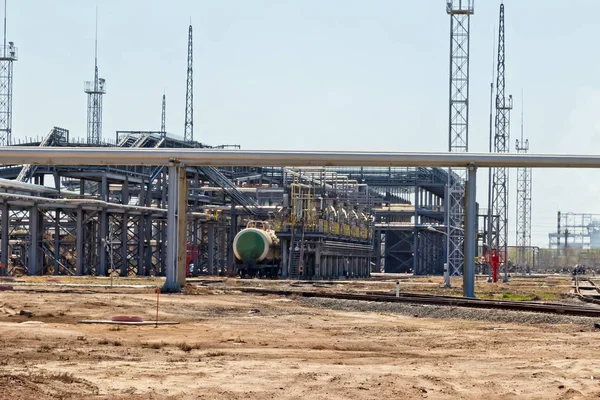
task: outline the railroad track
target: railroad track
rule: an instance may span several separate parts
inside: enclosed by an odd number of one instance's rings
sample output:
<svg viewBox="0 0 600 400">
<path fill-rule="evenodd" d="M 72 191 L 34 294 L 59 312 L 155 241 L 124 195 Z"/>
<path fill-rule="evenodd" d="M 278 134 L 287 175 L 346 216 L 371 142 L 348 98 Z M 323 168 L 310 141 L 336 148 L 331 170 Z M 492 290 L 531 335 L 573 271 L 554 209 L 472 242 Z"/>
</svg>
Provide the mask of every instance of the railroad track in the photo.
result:
<svg viewBox="0 0 600 400">
<path fill-rule="evenodd" d="M 600 288 L 590 279 L 585 279 L 585 282 L 587 282 L 591 285 L 582 286 L 579 277 L 575 277 L 575 282 L 574 286 L 575 296 L 579 299 L 583 301 L 588 303 L 600 305 L 600 299 L 587 295 L 582 293 L 582 287 L 590 288 L 590 287 L 598 293 L 600 293 Z"/>
<path fill-rule="evenodd" d="M 459 307 L 535 312 L 588 317 L 600 317 L 600 308 L 550 303 L 540 303 L 520 301 L 502 301 L 431 295 L 408 293 L 401 293 L 399 297 L 383 294 L 359 294 L 321 291 L 281 290 L 254 288 L 236 288 L 236 290 L 246 293 L 287 296 L 295 296 L 349 300 L 397 303 L 412 303 Z"/>
</svg>

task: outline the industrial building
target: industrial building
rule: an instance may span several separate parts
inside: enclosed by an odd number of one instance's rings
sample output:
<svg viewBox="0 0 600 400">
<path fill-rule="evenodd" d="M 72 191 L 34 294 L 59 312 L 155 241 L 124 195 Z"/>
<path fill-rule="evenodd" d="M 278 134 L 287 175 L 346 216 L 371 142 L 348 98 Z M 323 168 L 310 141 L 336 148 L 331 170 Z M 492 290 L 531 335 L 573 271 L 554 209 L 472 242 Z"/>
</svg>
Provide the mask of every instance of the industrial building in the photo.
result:
<svg viewBox="0 0 600 400">
<path fill-rule="evenodd" d="M 236 274 L 244 269 L 233 248 L 235 236 L 252 221 L 268 222 L 278 248 L 277 255 L 267 259 L 278 264 L 277 277 L 301 279 L 328 279 L 368 277 L 372 271 L 418 274 L 443 274 L 445 262 L 450 275 L 461 275 L 464 263 L 464 216 L 466 169 L 350 167 L 346 168 L 284 168 L 239 166 L 235 167 L 189 167 L 185 175 L 189 192 L 187 208 L 188 274 Z M 116 165 L 93 167 L 12 165 L 0 169 L 0 210 L 2 217 L 0 233 L 0 270 L 6 274 L 18 270 L 32 274 L 106 275 L 110 272 L 125 275 L 164 275 L 167 240 L 165 230 L 170 191 L 168 169 L 162 166 L 130 167 Z M 74 138 L 65 127 L 54 127 L 44 136 L 34 139 L 13 139 L 11 134 L 13 62 L 17 61 L 17 50 L 12 42 L 5 46 L 0 62 L 0 72 L 5 71 L 7 85 L 0 86 L 0 95 L 7 98 L 5 110 L 0 110 L 1 145 L 52 147 L 64 146 L 138 148 L 241 148 L 231 144 L 207 144 L 194 139 L 193 72 L 193 30 L 190 24 L 188 32 L 184 133 L 182 137 L 170 133 L 166 126 L 166 96 L 162 94 L 161 127 L 155 131 L 117 131 L 114 136 L 102 132 L 103 98 L 107 93 L 107 81 L 100 77 L 97 54 L 94 63 L 94 79 L 85 83 L 87 98 L 87 139 Z M 449 152 L 468 152 L 468 92 L 469 22 L 474 10 L 472 1 L 448 2 L 446 10 L 451 20 Z M 481 230 L 478 239 L 482 249 L 506 247 L 506 170 L 496 169 L 494 173 L 489 213 L 479 215 Z M 496 152 L 507 152 L 508 111 L 513 99 L 504 100 L 504 5 L 500 9 L 496 119 Z"/>
</svg>

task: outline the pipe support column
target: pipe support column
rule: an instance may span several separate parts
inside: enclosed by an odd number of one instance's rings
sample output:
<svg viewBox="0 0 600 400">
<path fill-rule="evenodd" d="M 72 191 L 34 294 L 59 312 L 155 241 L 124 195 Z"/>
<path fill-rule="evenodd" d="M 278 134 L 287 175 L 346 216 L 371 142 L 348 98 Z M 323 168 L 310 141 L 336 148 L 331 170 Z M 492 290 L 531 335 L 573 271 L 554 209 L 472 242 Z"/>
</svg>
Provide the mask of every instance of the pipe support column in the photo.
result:
<svg viewBox="0 0 600 400">
<path fill-rule="evenodd" d="M 477 167 L 473 164 L 468 166 L 467 194 L 466 216 L 465 227 L 465 256 L 463 276 L 463 296 L 474 298 L 475 272 L 476 240 L 477 212 L 476 214 L 476 181 Z"/>
<path fill-rule="evenodd" d="M 166 281 L 163 289 L 166 291 L 179 291 L 185 283 L 186 273 L 187 231 L 186 223 L 187 215 L 187 186 L 186 171 L 182 164 L 171 162 L 168 168 L 169 191 L 168 196 L 167 248 Z"/>
</svg>

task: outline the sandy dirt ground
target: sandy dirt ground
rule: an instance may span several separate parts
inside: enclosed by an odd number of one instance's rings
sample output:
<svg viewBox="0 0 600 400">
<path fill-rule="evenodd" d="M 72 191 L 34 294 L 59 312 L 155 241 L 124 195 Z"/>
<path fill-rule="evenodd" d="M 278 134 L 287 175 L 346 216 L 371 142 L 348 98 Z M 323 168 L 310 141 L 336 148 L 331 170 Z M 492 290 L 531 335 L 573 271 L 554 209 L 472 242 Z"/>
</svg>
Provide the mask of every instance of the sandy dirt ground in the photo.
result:
<svg viewBox="0 0 600 400">
<path fill-rule="evenodd" d="M 160 295 L 160 319 L 180 322 L 170 326 L 122 326 L 77 324 L 81 319 L 108 319 L 116 315 L 136 315 L 152 320 L 156 311 L 156 296 L 151 288 L 75 288 L 49 285 L 31 287 L 15 286 L 15 291 L 0 291 L 0 399 L 287 399 L 538 399 L 600 399 L 600 331 L 594 330 L 593 321 L 586 318 L 569 318 L 553 323 L 500 322 L 480 319 L 481 309 L 473 318 L 453 315 L 454 309 L 446 307 L 447 318 L 425 318 L 411 309 L 379 310 L 377 305 L 353 308 L 353 301 L 338 306 L 296 297 L 260 296 L 208 287 L 191 288 L 182 294 Z M 568 292 L 568 279 L 563 284 Z M 20 315 L 22 310 L 33 314 Z"/>
</svg>

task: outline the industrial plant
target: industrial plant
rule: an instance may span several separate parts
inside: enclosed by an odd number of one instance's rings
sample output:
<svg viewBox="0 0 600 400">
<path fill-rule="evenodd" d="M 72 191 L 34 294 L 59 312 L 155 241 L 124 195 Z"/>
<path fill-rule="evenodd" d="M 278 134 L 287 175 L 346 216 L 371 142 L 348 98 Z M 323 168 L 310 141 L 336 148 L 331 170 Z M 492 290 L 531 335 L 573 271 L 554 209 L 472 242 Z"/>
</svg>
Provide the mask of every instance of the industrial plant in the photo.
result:
<svg viewBox="0 0 600 400">
<path fill-rule="evenodd" d="M 176 94 L 164 88 L 152 95 L 151 126 L 136 122 L 113 119 L 110 84 L 119 78 L 106 73 L 96 7 L 95 39 L 84 39 L 91 52 L 94 45 L 94 69 L 80 91 L 81 127 L 54 121 L 35 139 L 13 130 L 13 94 L 20 91 L 18 60 L 30 51 L 7 39 L 7 5 L 4 1 L 4 41 L 0 48 L 0 327 L 1 331 L 0 399 L 247 399 L 498 398 L 598 398 L 597 339 L 600 322 L 600 214 L 559 211 L 546 226 L 532 222 L 532 203 L 558 201 L 534 194 L 534 169 L 600 169 L 600 155 L 534 154 L 537 141 L 529 142 L 523 95 L 511 95 L 507 53 L 531 48 L 526 29 L 512 34 L 512 4 L 483 4 L 482 20 L 493 29 L 493 73 L 474 99 L 469 90 L 475 0 L 449 0 L 437 3 L 435 13 L 449 23 L 449 31 L 441 35 L 418 18 L 428 2 L 357 2 L 342 5 L 329 2 L 193 2 L 154 6 L 140 0 L 100 5 L 126 16 L 125 22 L 112 21 L 120 41 L 136 17 L 149 29 L 135 38 L 150 41 L 153 17 L 160 18 L 162 32 L 179 32 L 181 42 L 162 36 L 169 44 L 168 74 L 183 85 Z M 231 51 L 229 42 L 207 39 L 207 20 L 236 40 L 246 33 L 256 42 L 274 35 L 294 52 L 289 36 L 310 42 L 339 34 L 347 48 L 328 42 L 321 48 L 371 60 L 350 34 L 356 29 L 372 51 L 386 51 L 390 45 L 377 43 L 372 28 L 398 41 L 398 12 L 415 17 L 399 28 L 412 31 L 417 23 L 444 44 L 443 64 L 432 63 L 449 86 L 442 98 L 442 151 L 409 151 L 407 142 L 436 124 L 398 136 L 399 152 L 375 128 L 363 135 L 363 128 L 338 129 L 355 148 L 371 134 L 377 151 L 245 149 L 229 137 L 221 119 L 215 133 L 204 132 L 194 117 L 213 107 L 213 87 L 201 85 L 210 103 L 194 104 L 194 85 L 209 80 L 194 63 L 194 41 L 199 37 L 186 13 L 203 16 L 200 43 Z M 273 123 L 277 133 L 265 133 L 249 122 L 242 131 L 250 143 L 284 143 L 297 133 Z M 547 18 L 561 19 L 568 39 L 574 24 L 549 8 Z M 527 2 L 515 3 L 515 21 L 522 11 L 538 11 Z M 437 120 L 438 111 L 426 107 L 416 118 Z M 580 19 L 592 18 L 600 9 L 588 3 Z M 530 108 L 549 112 L 538 92 Z M 536 236 L 549 241 L 546 249 L 532 244 L 532 225 Z M 468 141 L 474 112 L 479 142 Z M 327 58 L 311 47 L 292 62 L 311 56 Z M 407 45 L 396 62 L 416 59 Z M 303 106 L 294 109 L 320 128 Z M 535 28 L 536 41 L 546 40 L 547 31 Z M 266 56 L 252 47 L 244 56 L 260 58 Z M 409 76 L 401 74 L 378 81 L 380 85 Z M 180 117 L 184 128 L 173 129 L 168 122 Z M 235 119 L 235 113 L 222 106 L 224 118 Z M 205 57 L 200 66 L 214 65 L 215 57 Z M 288 52 L 268 43 L 268 53 Z M 510 120 L 520 110 L 519 130 Z M 365 114 L 367 127 L 379 116 Z M 260 103 L 259 112 L 278 113 Z M 267 71 L 262 79 L 276 80 Z"/>
</svg>

